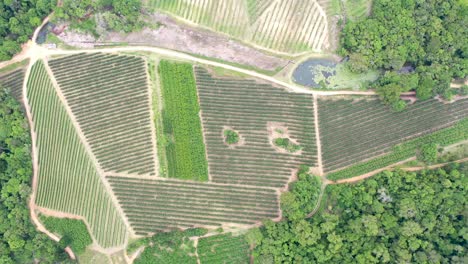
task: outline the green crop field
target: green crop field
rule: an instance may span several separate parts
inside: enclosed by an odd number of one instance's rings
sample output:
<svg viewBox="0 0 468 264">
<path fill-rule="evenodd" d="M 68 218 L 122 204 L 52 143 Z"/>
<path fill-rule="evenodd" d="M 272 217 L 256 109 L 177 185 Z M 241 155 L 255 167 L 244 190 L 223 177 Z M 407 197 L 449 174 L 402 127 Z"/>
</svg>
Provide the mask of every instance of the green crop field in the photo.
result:
<svg viewBox="0 0 468 264">
<path fill-rule="evenodd" d="M 192 65 L 165 61 L 161 61 L 159 65 L 159 71 L 161 80 L 163 104 L 163 108 L 162 112 L 164 136 L 167 143 L 165 149 L 168 166 L 168 177 L 175 178 L 188 179 L 202 181 L 208 181 L 208 175 L 206 155 L 199 115 L 200 108 L 198 103 L 196 87 L 193 72 Z"/>
<path fill-rule="evenodd" d="M 245 239 L 244 235 L 234 236 L 230 233 L 200 238 L 198 242 L 197 251 L 201 264 L 212 264 L 223 263 L 228 264 L 249 263 L 249 246 Z"/>
<path fill-rule="evenodd" d="M 322 147 L 322 156 L 324 169 L 328 172 L 343 168 L 356 163 L 390 152 L 392 147 L 407 140 L 415 138 L 450 126 L 468 116 L 468 99 L 462 99 L 452 103 L 442 103 L 435 99 L 424 101 L 418 101 L 413 104 L 409 104 L 406 110 L 402 112 L 393 112 L 375 98 L 337 98 L 322 97 L 318 101 L 320 135 Z"/>
<path fill-rule="evenodd" d="M 145 63 L 143 59 L 136 57 L 114 55 L 98 53 L 92 54 L 79 54 L 52 60 L 49 63 L 60 88 L 80 125 L 83 132 L 101 166 L 105 171 L 135 174 L 155 175 L 155 149 L 152 142 L 154 124 L 151 118 L 151 105 Z"/>
<path fill-rule="evenodd" d="M 328 36 L 328 27 L 327 16 L 322 6 L 316 0 L 295 0 L 283 1 L 259 0 L 148 0 L 149 6 L 167 12 L 195 23 L 262 47 L 284 52 L 294 53 L 313 50 L 318 51 L 327 46 Z"/>
<path fill-rule="evenodd" d="M 250 225 L 262 220 L 278 217 L 278 203 L 277 196 L 274 190 L 257 187 L 244 187 L 228 185 L 218 185 L 210 183 L 200 183 L 188 181 L 164 180 L 142 180 L 119 177 L 107 177 L 134 231 L 138 234 L 143 235 L 160 231 L 181 228 L 189 228 L 195 226 L 205 226 L 216 227 L 224 224 L 233 223 Z"/>
<path fill-rule="evenodd" d="M 420 147 L 426 144 L 436 144 L 440 147 L 451 145 L 464 140 L 468 140 L 468 119 L 467 117 L 453 126 L 439 130 L 435 132 L 422 136 L 416 138 L 395 146 L 391 149 L 389 153 L 363 162 L 357 163 L 343 169 L 331 173 L 327 175 L 327 178 L 333 180 L 343 179 L 361 175 L 374 170 L 389 166 L 398 162 L 415 156 Z"/>
<path fill-rule="evenodd" d="M 292 175 L 292 171 L 303 164 L 313 166 L 317 166 L 313 106 L 313 100 L 311 95 L 292 93 L 265 83 L 259 83 L 253 80 L 229 78 L 215 78 L 203 68 L 197 67 L 195 71 L 200 100 L 210 173 L 213 182 L 236 184 L 244 184 L 258 186 L 283 187 Z M 295 153 L 281 152 L 275 150 L 273 143 L 269 142 L 269 129 L 269 124 L 278 124 L 288 130 L 289 136 L 293 139 L 297 140 L 302 152 Z M 224 143 L 223 130 L 225 126 L 233 128 L 245 142 L 240 143 L 234 147 L 230 147 Z M 277 130 L 273 126 L 272 130 Z"/>
<path fill-rule="evenodd" d="M 24 76 L 24 69 L 18 69 L 5 73 L 0 73 L 0 87 L 9 90 L 13 97 L 18 100 L 22 102 L 22 92 Z"/>
<path fill-rule="evenodd" d="M 27 95 L 33 116 L 34 130 L 37 135 L 37 142 L 39 166 L 36 203 L 40 206 L 55 210 L 83 216 L 89 224 L 92 234 L 100 245 L 104 247 L 123 245 L 127 235 L 127 229 L 120 215 L 116 209 L 101 180 L 90 158 L 87 154 L 69 117 L 56 92 L 44 66 L 43 62 L 39 61 L 33 66 L 27 87 Z"/>
</svg>

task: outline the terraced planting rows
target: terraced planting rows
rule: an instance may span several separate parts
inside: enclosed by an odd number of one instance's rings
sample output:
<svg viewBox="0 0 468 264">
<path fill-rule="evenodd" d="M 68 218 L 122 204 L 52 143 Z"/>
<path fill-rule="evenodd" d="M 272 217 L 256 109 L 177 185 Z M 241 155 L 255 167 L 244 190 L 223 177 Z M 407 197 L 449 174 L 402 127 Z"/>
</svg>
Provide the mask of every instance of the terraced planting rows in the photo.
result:
<svg viewBox="0 0 468 264">
<path fill-rule="evenodd" d="M 259 188 L 242 187 L 230 185 L 218 185 L 210 183 L 200 183 L 176 180 L 146 180 L 118 177 L 107 177 L 133 229 L 137 234 L 144 235 L 160 231 L 181 228 L 187 228 L 197 226 L 207 226 L 214 227 L 230 223 L 250 225 L 262 220 L 278 217 L 278 202 L 275 190 Z"/>
<path fill-rule="evenodd" d="M 6 73 L 0 74 L 0 86 L 9 90 L 14 98 L 18 100 L 22 100 L 22 89 L 23 85 L 24 75 L 25 74 L 24 69 L 19 69 Z"/>
<path fill-rule="evenodd" d="M 198 102 L 197 94 L 192 65 L 185 63 L 177 63 L 166 61 L 161 61 L 159 65 L 159 71 L 161 80 L 163 104 L 162 116 L 163 122 L 163 131 L 164 135 L 158 135 L 158 139 L 164 137 L 163 142 L 166 142 L 165 150 L 168 166 L 168 176 L 172 178 L 177 178 L 202 181 L 208 181 L 208 172 L 205 148 L 199 114 L 200 109 Z"/>
<path fill-rule="evenodd" d="M 468 116 L 468 99 L 463 99 L 452 103 L 444 104 L 435 99 L 417 102 L 408 106 L 405 111 L 396 113 L 391 111 L 375 98 L 354 98 L 347 97 L 339 99 L 320 98 L 318 102 L 320 134 L 321 138 L 323 164 L 325 171 L 333 171 L 376 156 L 389 152 L 393 146 L 404 141 L 447 127 Z"/>
<path fill-rule="evenodd" d="M 104 247 L 111 247 L 124 244 L 127 234 L 127 229 L 120 215 L 116 209 L 101 180 L 90 158 L 87 154 L 69 117 L 57 94 L 42 62 L 40 61 L 33 66 L 27 87 L 27 94 L 34 121 L 34 129 L 37 134 L 37 142 L 39 166 L 36 205 L 55 210 L 83 216 L 91 227 L 92 234 L 100 245 Z"/>
<path fill-rule="evenodd" d="M 149 0 L 149 6 L 181 17 L 190 21 L 227 34 L 248 42 L 267 48 L 280 51 L 294 53 L 312 50 L 320 50 L 327 45 L 328 33 L 327 16 L 321 5 L 315 0 L 294 0 L 284 1 L 262 0 Z"/>
<path fill-rule="evenodd" d="M 271 6 L 260 16 L 253 26 L 252 31 L 252 42 L 261 46 L 281 51 L 298 52 L 312 49 L 318 51 L 322 49 L 328 37 L 327 18 L 325 13 L 320 5 L 314 0 L 290 0 L 286 1 L 273 1 Z"/>
<path fill-rule="evenodd" d="M 234 236 L 230 233 L 200 238 L 198 242 L 197 251 L 201 264 L 207 264 L 230 263 L 234 264 L 243 263 L 249 263 L 249 246 L 245 239 L 244 235 Z"/>
<path fill-rule="evenodd" d="M 312 167 L 317 165 L 313 107 L 313 100 L 311 95 L 290 93 L 281 88 L 275 87 L 270 84 L 259 83 L 253 80 L 221 78 L 215 78 L 203 68 L 197 67 L 195 70 L 205 136 L 210 174 L 213 182 L 235 184 L 244 184 L 258 186 L 283 187 L 291 176 L 293 170 L 304 164 Z M 297 153 L 278 152 L 269 140 L 270 131 L 267 125 L 277 123 L 287 128 L 290 137 L 296 140 L 302 150 Z M 226 145 L 223 138 L 223 130 L 226 126 L 238 132 L 244 142 L 233 147 Z"/>
<path fill-rule="evenodd" d="M 209 27 L 215 30 L 236 36 L 241 36 L 245 34 L 245 30 L 249 25 L 249 16 L 243 0 L 193 0 L 189 1 L 183 0 L 150 0 L 149 3 L 152 7 L 169 12 L 198 24 Z"/>
<path fill-rule="evenodd" d="M 98 53 L 92 54 L 79 54 L 51 60 L 49 64 L 60 87 L 97 159 L 105 171 L 155 175 L 155 148 L 152 142 L 152 133 L 151 106 L 145 66 L 145 61 L 141 58 Z"/>
</svg>

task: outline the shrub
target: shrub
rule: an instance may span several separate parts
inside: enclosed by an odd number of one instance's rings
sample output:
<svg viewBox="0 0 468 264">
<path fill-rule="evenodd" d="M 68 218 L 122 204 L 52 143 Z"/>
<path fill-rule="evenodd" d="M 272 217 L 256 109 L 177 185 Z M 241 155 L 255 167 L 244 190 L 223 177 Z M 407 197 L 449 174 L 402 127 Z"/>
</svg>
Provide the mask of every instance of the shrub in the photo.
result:
<svg viewBox="0 0 468 264">
<path fill-rule="evenodd" d="M 239 134 L 236 132 L 228 129 L 224 131 L 225 142 L 228 144 L 234 144 L 238 143 L 239 139 Z"/>
<path fill-rule="evenodd" d="M 293 153 L 298 151 L 302 148 L 299 145 L 295 144 L 288 138 L 277 138 L 273 141 L 275 145 L 284 149 L 291 153 Z"/>
</svg>

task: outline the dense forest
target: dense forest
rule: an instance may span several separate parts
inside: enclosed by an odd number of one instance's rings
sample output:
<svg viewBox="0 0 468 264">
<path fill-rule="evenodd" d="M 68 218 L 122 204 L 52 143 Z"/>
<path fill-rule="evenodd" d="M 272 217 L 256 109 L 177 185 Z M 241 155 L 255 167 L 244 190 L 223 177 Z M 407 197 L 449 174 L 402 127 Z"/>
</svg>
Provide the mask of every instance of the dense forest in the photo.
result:
<svg viewBox="0 0 468 264">
<path fill-rule="evenodd" d="M 84 32 L 91 33 L 97 37 L 101 33 L 107 31 L 118 31 L 129 32 L 141 29 L 144 24 L 141 11 L 142 5 L 142 0 L 63 0 L 60 5 L 55 8 L 54 13 L 54 20 L 70 22 L 70 27 Z"/>
<path fill-rule="evenodd" d="M 466 221 L 466 199 L 468 195 L 466 178 L 467 164 L 454 164 L 443 169 L 427 170 L 416 173 L 403 171 L 385 172 L 356 184 L 348 184 L 332 185 L 327 187 L 327 194 L 324 198 L 321 211 L 311 218 L 289 219 L 276 223 L 267 220 L 264 227 L 254 233 L 250 242 L 256 246 L 254 252 L 256 263 L 461 263 L 466 263 L 466 240 L 467 236 Z M 307 210 L 301 215 L 307 215 Z"/>
<path fill-rule="evenodd" d="M 32 36 L 34 29 L 42 24 L 42 19 L 48 15 L 56 4 L 56 0 L 30 0 L 26 1 L 12 0 L 0 0 L 0 61 L 8 60 L 15 54 L 21 50 L 21 45 L 27 41 Z"/>
<path fill-rule="evenodd" d="M 384 71 L 383 77 L 375 83 L 376 88 L 384 101 L 400 110 L 404 108 L 404 104 L 399 98 L 400 93 L 415 90 L 419 99 L 426 99 L 438 94 L 450 99 L 457 91 L 450 89 L 450 84 L 453 78 L 466 78 L 468 71 L 468 17 L 468 5 L 466 1 L 454 0 L 373 0 L 372 15 L 368 18 L 358 22 L 348 21 L 342 33 L 342 54 L 349 56 L 349 63 L 350 69 L 356 72 L 365 72 L 372 69 L 380 69 Z"/>
<path fill-rule="evenodd" d="M 4 264 L 23 263 L 31 263 L 38 262 L 45 263 L 68 262 L 68 256 L 60 246 L 55 242 L 51 240 L 44 234 L 38 232 L 31 222 L 27 201 L 31 191 L 32 165 L 30 149 L 31 145 L 29 130 L 28 125 L 20 106 L 4 89 L 0 87 L 0 254 L 0 263 Z"/>
</svg>

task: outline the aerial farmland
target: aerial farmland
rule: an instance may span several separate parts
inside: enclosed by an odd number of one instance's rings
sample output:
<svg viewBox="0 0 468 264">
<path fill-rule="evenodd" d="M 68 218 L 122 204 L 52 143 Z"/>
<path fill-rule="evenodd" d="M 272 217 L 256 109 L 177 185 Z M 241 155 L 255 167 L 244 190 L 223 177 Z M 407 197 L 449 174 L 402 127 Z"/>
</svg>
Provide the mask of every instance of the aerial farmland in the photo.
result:
<svg viewBox="0 0 468 264">
<path fill-rule="evenodd" d="M 402 14 L 419 26 L 418 12 L 436 12 L 434 6 L 417 3 L 376 1 L 233 0 L 117 1 L 105 5 L 98 1 L 87 4 L 65 0 L 42 15 L 19 53 L 0 62 L 0 129 L 0 211 L 7 219 L 4 226 L 16 224 L 18 228 L 0 228 L 6 263 L 169 263 L 215 264 L 220 263 L 383 263 L 387 262 L 424 263 L 436 258 L 442 263 L 461 263 L 466 256 L 462 232 L 467 190 L 464 184 L 468 170 L 468 93 L 464 60 L 457 51 L 439 60 L 443 51 L 433 53 L 436 42 L 415 44 L 411 34 L 405 35 L 427 58 L 388 54 L 377 48 L 359 46 L 372 36 L 362 34 L 362 28 L 404 27 L 391 18 L 382 15 L 383 10 L 406 9 Z M 232 58 L 237 50 L 263 58 L 258 64 L 242 63 Z M 181 48 L 167 49 L 168 33 L 180 34 Z M 450 34 L 456 20 L 441 21 L 441 34 Z M 209 49 L 190 53 L 203 42 L 205 38 L 214 41 Z M 449 0 L 448 9 L 466 10 L 466 5 Z M 140 38 L 142 42 L 120 42 L 124 35 L 130 39 Z M 394 38 L 381 36 L 390 48 Z M 370 252 L 365 243 L 373 244 Z M 441 247 L 449 241 L 452 247 Z"/>
</svg>

